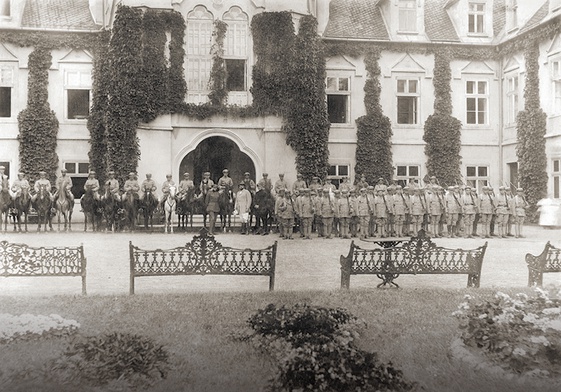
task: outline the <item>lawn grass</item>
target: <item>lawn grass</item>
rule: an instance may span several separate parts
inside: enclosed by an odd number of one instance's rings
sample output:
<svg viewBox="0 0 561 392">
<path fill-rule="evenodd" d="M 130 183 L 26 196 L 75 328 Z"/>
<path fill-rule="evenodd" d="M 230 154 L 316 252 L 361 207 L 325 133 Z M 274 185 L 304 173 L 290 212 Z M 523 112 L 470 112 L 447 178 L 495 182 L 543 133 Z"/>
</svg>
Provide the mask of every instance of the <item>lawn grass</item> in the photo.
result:
<svg viewBox="0 0 561 392">
<path fill-rule="evenodd" d="M 148 390 L 153 391 L 215 391 L 247 392 L 264 390 L 275 369 L 269 358 L 258 353 L 248 344 L 234 340 L 231 335 L 246 327 L 246 321 L 254 312 L 270 303 L 278 305 L 300 303 L 329 307 L 341 307 L 367 322 L 367 327 L 357 345 L 365 350 L 378 352 L 382 361 L 391 361 L 403 371 L 406 380 L 418 382 L 423 391 L 499 391 L 520 392 L 539 388 L 540 392 L 559 390 L 544 380 L 521 381 L 507 380 L 481 370 L 475 370 L 449 356 L 450 343 L 459 335 L 457 320 L 451 315 L 466 293 L 489 299 L 495 291 L 484 289 L 464 289 L 454 290 L 432 289 L 375 290 L 239 293 L 238 293 L 211 293 L 115 296 L 1 297 L 0 313 L 23 314 L 58 314 L 67 319 L 75 319 L 81 324 L 80 333 L 84 335 L 117 332 L 127 332 L 152 338 L 171 353 L 173 368 L 168 377 Z M 0 346 L 0 391 L 72 391 L 73 389 L 42 380 L 7 382 L 7 376 L 14 370 L 37 367 L 60 354 L 67 345 L 68 339 L 54 338 L 46 341 L 13 343 Z M 81 386 L 80 391 L 98 391 L 106 389 Z M 510 294 L 529 290 L 521 289 L 504 290 Z"/>
</svg>

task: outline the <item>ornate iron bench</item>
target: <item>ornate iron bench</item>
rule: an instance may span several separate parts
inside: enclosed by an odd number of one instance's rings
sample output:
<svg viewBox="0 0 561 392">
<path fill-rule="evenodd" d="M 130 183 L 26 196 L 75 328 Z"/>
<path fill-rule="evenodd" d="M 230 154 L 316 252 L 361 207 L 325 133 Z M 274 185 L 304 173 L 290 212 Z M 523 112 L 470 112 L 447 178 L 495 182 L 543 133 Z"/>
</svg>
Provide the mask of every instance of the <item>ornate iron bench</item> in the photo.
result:
<svg viewBox="0 0 561 392">
<path fill-rule="evenodd" d="M 479 287 L 483 259 L 487 246 L 487 242 L 482 246 L 472 250 L 444 248 L 437 246 L 421 230 L 418 235 L 405 242 L 388 241 L 387 247 L 379 241 L 376 242 L 384 247 L 372 249 L 363 249 L 352 242 L 348 256 L 340 256 L 341 270 L 341 288 L 349 289 L 351 275 L 374 274 L 383 281 L 377 287 L 388 285 L 399 287 L 394 281 L 400 274 L 468 274 L 467 287 Z"/>
<path fill-rule="evenodd" d="M 130 251 L 130 295 L 134 294 L 135 286 L 135 278 L 150 276 L 193 275 L 238 275 L 269 276 L 269 291 L 274 290 L 275 268 L 277 248 L 277 242 L 264 249 L 240 249 L 222 246 L 213 236 L 208 235 L 208 230 L 204 228 L 200 230 L 200 234 L 193 237 L 192 241 L 183 246 L 167 250 L 158 249 L 154 250 L 143 250 L 129 243 Z"/>
<path fill-rule="evenodd" d="M 528 266 L 529 276 L 527 285 L 532 286 L 536 285 L 541 287 L 543 283 L 543 273 L 554 272 L 561 272 L 561 249 L 554 246 L 548 241 L 544 249 L 540 255 L 536 256 L 529 253 L 525 255 L 525 259 Z"/>
<path fill-rule="evenodd" d="M 69 277 L 80 276 L 82 281 L 82 294 L 86 296 L 86 260 L 84 253 L 83 245 L 76 247 L 32 247 L 25 244 L 10 243 L 6 241 L 0 241 L 0 276 L 9 277 L 33 277 L 37 276 L 46 277 L 54 276 Z"/>
</svg>

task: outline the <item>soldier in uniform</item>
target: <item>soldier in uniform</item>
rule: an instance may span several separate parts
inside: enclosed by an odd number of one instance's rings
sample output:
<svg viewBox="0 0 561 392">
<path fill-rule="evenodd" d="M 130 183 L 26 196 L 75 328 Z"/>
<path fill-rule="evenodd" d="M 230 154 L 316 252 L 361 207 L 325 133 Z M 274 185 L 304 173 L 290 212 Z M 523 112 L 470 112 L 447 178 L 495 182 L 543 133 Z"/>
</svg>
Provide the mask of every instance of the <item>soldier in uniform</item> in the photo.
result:
<svg viewBox="0 0 561 392">
<path fill-rule="evenodd" d="M 207 193 L 211 190 L 214 184 L 214 183 L 212 179 L 210 179 L 210 171 L 209 173 L 208 171 L 203 173 L 203 178 L 199 186 L 200 191 L 203 198 L 206 198 Z"/>
<path fill-rule="evenodd" d="M 222 170 L 223 176 L 219 178 L 218 183 L 219 188 L 224 187 L 225 191 L 228 193 L 232 192 L 234 186 L 233 181 L 231 177 L 229 177 L 229 170 L 227 169 Z"/>
<path fill-rule="evenodd" d="M 388 236 L 395 236 L 395 215 L 393 205 L 393 197 L 396 190 L 395 185 L 392 184 L 387 187 L 387 191 L 386 198 L 390 207 L 388 214 L 386 228 L 386 232 Z"/>
<path fill-rule="evenodd" d="M 239 189 L 236 195 L 234 208 L 238 213 L 240 217 L 241 221 L 241 234 L 249 234 L 249 228 L 248 226 L 249 216 L 252 200 L 252 196 L 250 192 L 245 188 L 245 183 L 241 182 L 239 185 Z"/>
<path fill-rule="evenodd" d="M 416 236 L 422 227 L 423 217 L 426 212 L 427 207 L 424 202 L 421 192 L 421 188 L 414 188 L 413 195 L 410 197 L 409 206 L 413 235 Z"/>
<path fill-rule="evenodd" d="M 475 214 L 479 212 L 479 200 L 473 195 L 471 187 L 467 186 L 465 189 L 465 193 L 462 197 L 462 213 L 464 217 L 464 237 L 473 238 L 473 233 L 472 235 L 473 227 L 473 223 L 475 218 Z"/>
<path fill-rule="evenodd" d="M 360 220 L 360 239 L 363 240 L 368 238 L 369 234 L 369 230 L 371 210 L 369 201 L 366 193 L 367 189 L 362 187 L 359 192 L 360 192 L 356 202 L 357 208 L 357 213 Z"/>
<path fill-rule="evenodd" d="M 255 193 L 256 191 L 256 185 L 254 181 L 250 178 L 250 174 L 249 172 L 245 172 L 244 174 L 244 178 L 243 180 L 246 191 L 247 190 L 251 193 L 252 197 Z"/>
<path fill-rule="evenodd" d="M 369 186 L 368 185 L 366 194 L 368 203 L 369 203 L 370 213 L 369 227 L 368 236 L 371 237 L 375 236 L 376 227 L 375 212 L 374 203 L 375 199 L 374 186 Z"/>
<path fill-rule="evenodd" d="M 461 212 L 461 202 L 457 195 L 454 187 L 449 185 L 448 190 L 448 194 L 446 195 L 445 202 L 448 220 L 447 221 L 447 231 L 449 236 L 453 238 L 458 234 L 456 228 L 456 226 L 459 220 L 459 215 Z"/>
<path fill-rule="evenodd" d="M 220 212 L 219 199 L 219 189 L 218 184 L 213 184 L 211 189 L 207 193 L 205 199 L 205 206 L 206 210 L 209 214 L 209 235 L 214 235 L 215 226 L 217 218 L 217 214 Z"/>
<path fill-rule="evenodd" d="M 357 201 L 356 191 L 355 188 L 351 188 L 349 192 L 349 198 L 348 198 L 351 210 L 349 222 L 350 235 L 352 239 L 357 236 L 358 231 L 360 222 L 359 219 L 357 207 L 356 205 Z"/>
<path fill-rule="evenodd" d="M 284 239 L 293 240 L 293 230 L 296 212 L 294 202 L 290 190 L 287 189 L 284 193 L 284 203 L 280 213 L 283 221 L 284 235 Z"/>
<path fill-rule="evenodd" d="M 323 188 L 323 195 L 320 200 L 319 205 L 319 213 L 321 217 L 322 221 L 323 232 L 324 238 L 328 239 L 332 239 L 332 233 L 334 213 L 335 209 L 332 201 L 329 194 L 330 191 L 329 188 Z"/>
<path fill-rule="evenodd" d="M 187 195 L 187 194 L 190 190 L 194 189 L 194 184 L 192 180 L 190 178 L 190 174 L 186 172 L 186 173 L 183 174 L 183 179 L 180 181 L 178 189 L 178 195 L 179 197 L 183 197 Z"/>
<path fill-rule="evenodd" d="M 363 173 L 360 177 L 360 181 L 357 181 L 355 188 L 359 190 L 363 188 L 367 189 L 369 185 L 367 181 L 366 182 L 366 177 Z"/>
<path fill-rule="evenodd" d="M 324 189 L 327 188 L 329 189 L 330 195 L 336 188 L 337 187 L 333 184 L 331 179 L 330 178 L 326 178 L 325 183 L 323 187 Z"/>
<path fill-rule="evenodd" d="M 286 208 L 285 203 L 284 197 L 285 195 L 285 191 L 282 187 L 278 192 L 278 193 L 275 199 L 274 213 L 277 218 L 277 223 L 279 227 L 279 233 L 281 238 L 283 238 L 285 233 L 284 228 L 284 221 L 282 212 L 284 212 L 284 208 Z"/>
<path fill-rule="evenodd" d="M 352 205 L 349 199 L 349 191 L 346 189 L 344 189 L 340 191 L 341 193 L 341 197 L 336 199 L 337 203 L 336 208 L 339 221 L 340 233 L 340 238 L 347 239 L 351 238 L 349 232 L 349 227 L 351 215 L 353 211 Z"/>
<path fill-rule="evenodd" d="M 61 191 L 66 192 L 69 198 L 73 198 L 73 195 L 71 193 L 71 189 L 73 185 L 71 178 L 67 175 L 67 169 L 63 168 L 61 170 L 61 176 L 57 178 L 55 185 L 56 190 L 55 194 L 55 198 Z"/>
<path fill-rule="evenodd" d="M 480 234 L 486 238 L 490 238 L 490 227 L 492 216 L 494 215 L 495 205 L 494 197 L 488 186 L 483 186 L 482 192 L 479 196 L 480 220 L 483 225 L 483 232 Z"/>
<path fill-rule="evenodd" d="M 138 191 L 139 193 L 140 187 L 136 178 L 136 174 L 134 172 L 130 172 L 128 175 L 128 179 L 125 181 L 124 185 L 124 189 L 125 193 L 131 192 L 134 200 L 138 200 L 139 198 Z"/>
<path fill-rule="evenodd" d="M 322 191 L 322 186 L 320 182 L 319 181 L 319 177 L 315 176 L 313 176 L 310 184 L 309 187 L 311 191 L 312 192 L 316 192 L 316 194 L 320 194 L 318 193 Z"/>
<path fill-rule="evenodd" d="M 107 189 L 109 189 L 110 194 L 115 197 L 119 196 L 118 195 L 119 189 L 119 183 L 117 179 L 115 177 L 115 172 L 113 171 L 109 171 L 108 174 L 109 178 L 105 183 L 106 190 Z"/>
<path fill-rule="evenodd" d="M 175 186 L 175 182 L 172 179 L 172 175 L 167 173 L 166 178 L 166 179 L 162 184 L 161 191 L 162 189 L 162 197 L 160 201 L 160 207 L 163 211 L 163 207 L 164 203 L 170 192 L 170 188 Z"/>
<path fill-rule="evenodd" d="M 391 195 L 394 214 L 396 237 L 403 237 L 404 235 L 403 227 L 405 220 L 405 216 L 409 208 L 408 203 L 408 199 L 404 196 L 402 187 L 399 185 L 396 186 L 396 192 L 392 197 Z"/>
<path fill-rule="evenodd" d="M 297 180 L 293 183 L 292 188 L 293 193 L 294 191 L 302 189 L 307 187 L 307 185 L 303 178 L 302 174 L 298 173 L 297 176 Z"/>
<path fill-rule="evenodd" d="M 314 202 L 311 196 L 310 189 L 308 188 L 303 188 L 302 196 L 298 198 L 297 205 L 297 213 L 300 218 L 302 230 L 305 239 L 311 239 L 311 234 L 312 222 L 315 213 Z"/>
<path fill-rule="evenodd" d="M 495 203 L 496 212 L 497 216 L 496 221 L 498 228 L 498 236 L 502 238 L 506 238 L 508 220 L 510 212 L 510 205 L 506 191 L 505 187 L 501 186 L 499 189 L 499 195 L 496 196 Z"/>
<path fill-rule="evenodd" d="M 278 173 L 279 179 L 275 182 L 274 187 L 275 192 L 277 195 L 282 188 L 284 191 L 289 190 L 289 187 L 287 182 L 284 178 L 284 174 L 282 173 Z"/>
<path fill-rule="evenodd" d="M 259 180 L 258 185 L 261 185 L 263 189 L 264 190 L 268 193 L 271 193 L 273 186 L 271 181 L 268 177 L 268 173 L 263 173 L 262 176 L 263 177 Z"/>
<path fill-rule="evenodd" d="M 157 189 L 155 182 L 152 178 L 152 177 L 151 173 L 148 173 L 144 176 L 146 176 L 145 181 L 144 179 L 142 183 L 140 189 L 141 192 L 140 197 L 141 201 L 144 197 L 144 194 L 148 191 L 153 193 L 155 198 L 157 198 L 156 194 L 155 193 Z"/>
<path fill-rule="evenodd" d="M 9 180 L 7 175 L 5 175 L 5 168 L 4 166 L 0 166 L 0 191 L 9 194 Z"/>
<path fill-rule="evenodd" d="M 387 189 L 387 186 L 385 185 L 384 180 L 383 178 L 379 178 L 376 185 L 374 187 L 374 191 L 376 195 L 378 195 L 378 191 L 383 189 L 384 193 Z"/>
<path fill-rule="evenodd" d="M 51 193 L 51 185 L 50 181 L 46 178 L 46 172 L 40 170 L 39 175 L 39 179 L 35 181 L 34 185 L 34 189 L 35 193 L 31 199 L 33 203 L 36 199 L 41 187 L 45 187 L 43 188 L 48 192 L 52 202 L 53 200 L 53 196 Z"/>
<path fill-rule="evenodd" d="M 345 190 L 348 192 L 350 192 L 350 191 L 353 187 L 349 181 L 349 179 L 348 177 L 344 177 L 342 178 L 342 182 L 339 186 L 339 189 L 341 192 Z"/>
<path fill-rule="evenodd" d="M 513 204 L 515 220 L 515 238 L 523 238 L 522 231 L 523 226 L 526 214 L 526 210 L 530 205 L 526 200 L 524 195 L 523 188 L 517 188 L 517 193 L 513 200 Z"/>
<path fill-rule="evenodd" d="M 376 222 L 376 228 L 375 237 L 384 238 L 386 237 L 386 225 L 388 213 L 391 209 L 386 198 L 384 189 L 380 188 L 377 193 L 374 199 L 373 205 L 374 215 Z"/>
<path fill-rule="evenodd" d="M 334 208 L 334 215 L 332 232 L 335 237 L 340 237 L 341 235 L 340 230 L 341 230 L 340 226 L 339 213 L 338 207 L 340 198 L 340 190 L 336 189 L 332 191 L 333 198 L 332 196 L 332 201 Z"/>
<path fill-rule="evenodd" d="M 11 189 L 12 194 L 11 195 L 13 200 L 14 200 L 21 194 L 22 190 L 29 190 L 30 186 L 28 181 L 25 177 L 25 174 L 20 172 L 17 175 L 18 178 L 13 182 Z"/>
</svg>

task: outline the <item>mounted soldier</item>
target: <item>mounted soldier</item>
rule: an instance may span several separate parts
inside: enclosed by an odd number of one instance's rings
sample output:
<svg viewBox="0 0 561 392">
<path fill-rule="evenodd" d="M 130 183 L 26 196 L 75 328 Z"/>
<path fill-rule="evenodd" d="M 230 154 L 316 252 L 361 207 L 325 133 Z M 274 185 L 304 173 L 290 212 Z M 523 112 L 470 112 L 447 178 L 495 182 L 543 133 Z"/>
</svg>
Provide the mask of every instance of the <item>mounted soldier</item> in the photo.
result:
<svg viewBox="0 0 561 392">
<path fill-rule="evenodd" d="M 119 187 L 119 183 L 117 179 L 115 177 L 115 172 L 113 171 L 109 171 L 108 174 L 109 178 L 105 183 L 105 187 L 108 188 L 110 193 L 113 197 L 118 199 Z"/>
<path fill-rule="evenodd" d="M 151 173 L 146 173 L 146 178 L 142 183 L 140 190 L 141 191 L 140 198 L 142 200 L 147 192 L 153 193 L 154 195 L 157 189 L 155 182 L 152 178 L 152 177 Z"/>
<path fill-rule="evenodd" d="M 21 192 L 25 189 L 29 190 L 30 186 L 29 182 L 28 181 L 25 177 L 24 173 L 21 172 L 17 174 L 18 178 L 15 180 L 10 189 L 11 191 L 11 195 L 13 200 L 20 196 Z"/>
<path fill-rule="evenodd" d="M 130 192 L 135 200 L 139 200 L 139 195 L 138 193 L 140 189 L 140 187 L 136 178 L 136 174 L 134 172 L 130 172 L 128 176 L 128 178 L 125 182 L 124 187 L 124 191 L 127 195 Z"/>
<path fill-rule="evenodd" d="M 51 185 L 50 181 L 46 178 L 46 174 L 47 175 L 45 171 L 40 171 L 39 174 L 39 179 L 35 181 L 34 185 L 34 189 L 35 193 L 32 197 L 32 202 L 36 201 L 37 196 L 41 189 L 42 186 L 48 194 L 52 202 L 53 200 L 53 196 L 51 193 Z"/>
</svg>

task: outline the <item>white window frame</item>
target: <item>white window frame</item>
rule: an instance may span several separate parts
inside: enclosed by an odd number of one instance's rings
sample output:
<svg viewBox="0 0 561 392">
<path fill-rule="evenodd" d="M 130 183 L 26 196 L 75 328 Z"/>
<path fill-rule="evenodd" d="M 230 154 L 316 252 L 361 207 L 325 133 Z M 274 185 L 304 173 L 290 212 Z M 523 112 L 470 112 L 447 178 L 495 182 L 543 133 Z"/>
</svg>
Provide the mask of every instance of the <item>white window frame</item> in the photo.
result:
<svg viewBox="0 0 561 392">
<path fill-rule="evenodd" d="M 416 125 L 420 124 L 420 88 L 420 79 L 413 77 L 397 77 L 396 80 L 396 117 L 395 122 L 400 126 Z M 414 98 L 415 106 L 414 110 L 414 114 L 415 118 L 413 122 L 409 122 L 403 123 L 399 122 L 400 117 L 399 106 L 399 99 L 403 97 L 408 98 Z M 400 92 L 400 83 L 404 82 L 404 91 Z M 416 84 L 416 88 L 414 92 L 411 92 L 411 86 Z"/>
<path fill-rule="evenodd" d="M 552 90 L 552 113 L 557 114 L 555 115 L 561 114 L 561 57 L 557 57 L 550 60 L 550 71 Z"/>
<path fill-rule="evenodd" d="M 507 116 L 506 121 L 507 125 L 512 125 L 516 124 L 517 115 L 520 109 L 520 75 L 517 73 L 510 73 L 505 78 L 505 85 L 507 104 Z"/>
<path fill-rule="evenodd" d="M 507 11 L 506 15 L 507 23 L 507 31 L 509 31 L 517 28 L 518 26 L 518 17 L 517 13 L 518 7 L 517 0 L 507 0 L 507 5 L 506 9 Z"/>
<path fill-rule="evenodd" d="M 63 167 L 67 170 L 67 174 L 70 178 L 74 178 L 78 177 L 87 179 L 90 168 L 89 166 L 89 162 L 85 161 L 75 161 L 69 160 L 63 162 Z M 75 166 L 75 170 L 73 171 L 69 170 L 67 166 L 69 164 L 74 164 Z M 82 167 L 86 167 L 85 171 L 80 172 L 80 165 L 82 165 Z M 72 185 L 76 186 L 76 183 Z"/>
<path fill-rule="evenodd" d="M 224 52 L 225 68 L 227 60 L 236 60 L 244 62 L 243 79 L 244 77 L 242 90 L 232 90 L 228 92 L 228 102 L 232 104 L 241 105 L 248 105 L 249 79 L 248 71 L 249 65 L 249 30 L 250 28 L 248 15 L 238 6 L 232 6 L 223 16 L 223 21 L 228 25 L 224 43 Z"/>
<path fill-rule="evenodd" d="M 12 18 L 13 7 L 12 0 L 0 0 L 0 10 L 3 10 L 6 6 L 7 5 L 8 6 L 8 10 L 7 14 L 1 14 L 0 12 L 0 18 L 6 20 L 8 20 Z"/>
<path fill-rule="evenodd" d="M 64 69 L 64 118 L 66 121 L 77 122 L 86 122 L 88 116 L 82 118 L 69 118 L 69 112 L 68 107 L 69 103 L 68 94 L 69 90 L 88 90 L 89 99 L 88 103 L 89 105 L 88 114 L 89 116 L 92 102 L 92 72 L 91 68 L 75 67 L 69 67 Z M 77 74 L 77 81 L 72 81 L 71 75 Z"/>
<path fill-rule="evenodd" d="M 14 89 L 15 67 L 4 63 L 0 63 L 0 87 L 11 88 L 10 95 L 10 117 L 0 117 L 0 119 L 12 119 L 14 116 L 14 106 L 13 108 L 14 100 Z"/>
<path fill-rule="evenodd" d="M 337 182 L 337 186 L 338 188 L 343 178 L 346 177 L 350 179 L 350 175 L 351 165 L 348 163 L 331 163 L 329 164 L 329 168 L 330 170 L 333 166 L 335 169 L 335 174 L 333 175 L 328 174 L 326 177 L 327 179 L 334 180 Z M 343 174 L 342 175 L 341 170 L 344 166 L 346 169 L 347 174 Z"/>
<path fill-rule="evenodd" d="M 466 125 L 471 126 L 478 126 L 487 125 L 489 122 L 489 88 L 490 84 L 488 79 L 465 79 L 465 92 L 466 96 L 465 103 L 465 113 Z M 469 117 L 468 114 L 472 112 L 475 113 L 475 122 L 468 122 Z M 485 93 L 479 93 L 479 87 L 481 83 L 484 83 L 485 89 Z M 469 104 L 470 100 L 474 100 L 475 106 L 474 110 L 469 109 Z M 479 118 L 479 113 L 483 112 L 484 118 L 483 122 Z M 473 83 L 474 87 L 470 93 L 470 83 Z M 486 100 L 482 103 L 480 100 L 482 99 Z"/>
<path fill-rule="evenodd" d="M 351 123 L 350 116 L 350 109 L 352 85 L 352 79 L 349 73 L 344 73 L 333 71 L 327 71 L 326 84 L 326 103 L 328 103 L 329 96 L 333 95 L 336 96 L 342 96 L 346 97 L 346 106 L 345 121 L 341 122 L 331 123 L 333 125 L 347 125 Z M 344 80 L 346 80 L 347 88 L 345 90 L 341 83 Z M 329 81 L 335 81 L 334 84 Z"/>
<path fill-rule="evenodd" d="M 465 177 L 467 185 L 478 190 L 476 192 L 480 193 L 483 186 L 489 185 L 490 181 L 490 170 L 489 165 L 485 164 L 475 164 L 473 165 L 466 165 L 465 170 Z M 485 169 L 486 175 L 479 174 L 481 169 Z M 474 175 L 470 175 L 469 171 L 471 168 L 474 169 Z"/>
<path fill-rule="evenodd" d="M 420 186 L 422 177 L 421 168 L 422 166 L 419 164 L 397 164 L 396 167 L 395 178 L 400 186 L 407 186 L 410 184 L 412 179 L 417 179 Z M 417 175 L 411 175 L 412 168 L 416 168 Z M 400 168 L 405 168 L 405 174 L 400 174 Z"/>
<path fill-rule="evenodd" d="M 207 103 L 210 92 L 209 84 L 212 65 L 212 58 L 211 51 L 214 17 L 204 6 L 198 5 L 187 15 L 186 55 L 187 57 L 186 62 L 187 68 L 186 72 L 187 82 L 187 99 L 188 103 Z"/>
<path fill-rule="evenodd" d="M 561 198 L 561 158 L 556 158 L 552 160 L 552 167 L 551 171 L 553 190 L 553 198 Z"/>
<path fill-rule="evenodd" d="M 486 33 L 486 17 L 487 3 L 480 1 L 468 1 L 468 17 L 467 30 L 469 35 L 482 35 Z M 470 22 L 473 17 L 473 31 L 470 31 Z M 478 26 L 481 26 L 481 31 L 479 31 Z M 482 10 L 477 8 L 482 7 Z"/>
<path fill-rule="evenodd" d="M 398 0 L 398 33 L 417 33 L 418 29 L 417 18 L 418 14 L 417 6 L 418 8 L 417 0 Z"/>
</svg>

